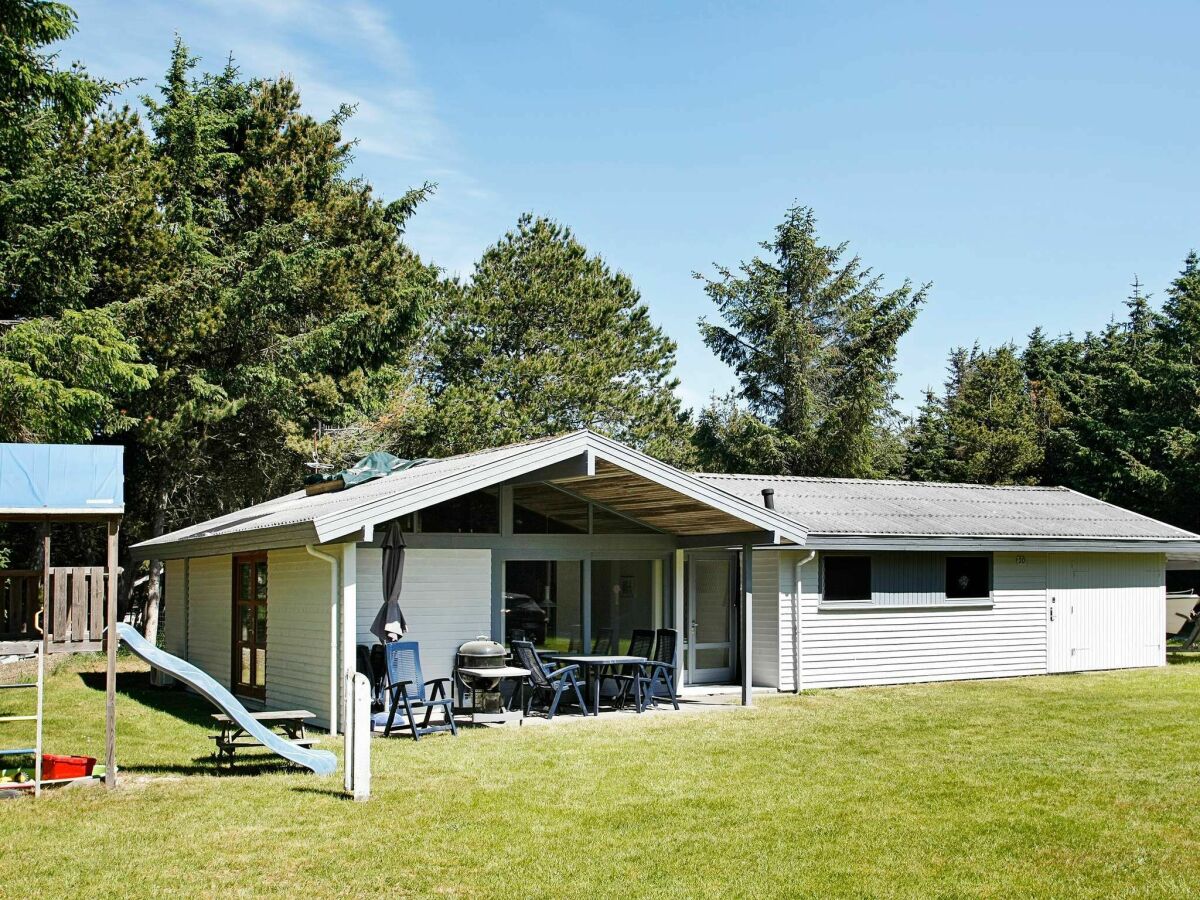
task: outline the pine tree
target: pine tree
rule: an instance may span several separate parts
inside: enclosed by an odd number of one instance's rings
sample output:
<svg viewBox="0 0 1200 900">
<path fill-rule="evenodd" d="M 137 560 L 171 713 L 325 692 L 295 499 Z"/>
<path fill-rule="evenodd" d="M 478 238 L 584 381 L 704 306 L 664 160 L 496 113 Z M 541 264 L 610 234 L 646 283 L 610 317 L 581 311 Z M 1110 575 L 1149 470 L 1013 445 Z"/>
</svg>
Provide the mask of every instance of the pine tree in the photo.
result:
<svg viewBox="0 0 1200 900">
<path fill-rule="evenodd" d="M 882 278 L 863 266 L 858 256 L 846 259 L 847 243 L 832 247 L 820 244 L 813 210 L 795 206 L 776 229 L 774 239 L 760 245 L 767 255 L 742 263 L 736 271 L 718 266 L 715 279 L 696 274 L 719 311 L 723 326 L 700 319 L 701 336 L 712 351 L 738 374 L 738 396 L 753 416 L 774 432 L 771 442 L 781 473 L 871 477 L 886 473 L 895 463 L 897 416 L 894 407 L 894 364 L 897 342 L 910 329 L 928 288 L 914 289 L 908 281 L 892 291 L 883 291 Z M 718 448 L 741 439 L 737 432 L 723 432 L 721 415 L 707 418 L 709 427 L 698 438 L 710 467 L 739 456 L 737 447 Z"/>
<path fill-rule="evenodd" d="M 674 391 L 675 344 L 650 320 L 649 312 L 630 279 L 587 251 L 568 228 L 547 219 L 526 214 L 502 239 L 483 253 L 469 282 L 448 285 L 427 347 L 424 382 L 438 429 L 429 436 L 425 451 L 437 454 L 459 452 L 588 427 L 673 462 L 686 462 L 689 455 L 687 418 Z"/>
</svg>

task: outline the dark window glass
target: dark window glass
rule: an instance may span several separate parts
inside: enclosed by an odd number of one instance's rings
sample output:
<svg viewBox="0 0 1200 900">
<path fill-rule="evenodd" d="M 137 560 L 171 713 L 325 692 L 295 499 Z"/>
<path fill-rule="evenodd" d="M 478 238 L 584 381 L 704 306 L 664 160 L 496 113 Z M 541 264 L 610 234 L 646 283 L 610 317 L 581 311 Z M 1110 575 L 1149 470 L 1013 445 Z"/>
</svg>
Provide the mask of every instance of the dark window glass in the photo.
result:
<svg viewBox="0 0 1200 900">
<path fill-rule="evenodd" d="M 824 601 L 868 601 L 872 599 L 871 584 L 871 559 L 867 556 L 834 556 L 824 557 Z"/>
<path fill-rule="evenodd" d="M 653 529 L 641 523 L 609 511 L 597 506 L 593 506 L 592 513 L 592 530 L 594 534 L 638 534 L 655 533 Z"/>
<path fill-rule="evenodd" d="M 530 640 L 540 650 L 550 652 L 580 652 L 583 619 L 582 576 L 582 562 L 575 560 L 551 561 L 521 561 L 505 562 L 505 591 L 504 602 L 505 643 L 515 640 Z"/>
<path fill-rule="evenodd" d="M 517 485 L 513 490 L 513 530 L 515 534 L 586 534 L 588 529 L 588 504 L 571 495 L 544 484 Z"/>
<path fill-rule="evenodd" d="M 499 498 L 497 489 L 489 488 L 446 501 L 421 510 L 419 514 L 420 531 L 425 533 L 499 534 Z"/>
<path fill-rule="evenodd" d="M 949 599 L 980 599 L 989 597 L 991 589 L 990 580 L 990 563 L 988 557 L 978 556 L 952 556 L 945 559 L 945 596 Z"/>
</svg>

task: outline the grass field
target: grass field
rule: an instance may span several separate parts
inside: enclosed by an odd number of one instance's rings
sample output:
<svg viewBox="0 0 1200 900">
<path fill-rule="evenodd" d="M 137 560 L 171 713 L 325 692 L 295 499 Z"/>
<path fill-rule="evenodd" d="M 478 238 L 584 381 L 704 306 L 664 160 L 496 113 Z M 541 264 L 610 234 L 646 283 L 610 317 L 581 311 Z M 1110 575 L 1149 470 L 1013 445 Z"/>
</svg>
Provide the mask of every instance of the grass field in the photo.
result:
<svg viewBox="0 0 1200 900">
<path fill-rule="evenodd" d="M 1200 812 L 1197 803 L 1200 664 L 1179 664 L 1160 670 L 836 691 L 763 699 L 756 709 L 677 717 L 668 712 L 552 728 L 507 728 L 374 743 L 375 797 L 364 805 L 340 797 L 340 776 L 325 779 L 268 765 L 256 774 L 219 775 L 209 758 L 208 707 L 192 697 L 150 690 L 146 672 L 130 660 L 121 675 L 119 752 L 125 785 L 114 795 L 93 789 L 63 791 L 40 800 L 0 801 L 1 896 L 260 895 L 436 895 L 494 897 L 762 896 L 1185 896 L 1200 892 Z M 103 682 L 98 662 L 77 658 L 60 667 L 48 686 L 47 750 L 102 755 Z"/>
</svg>

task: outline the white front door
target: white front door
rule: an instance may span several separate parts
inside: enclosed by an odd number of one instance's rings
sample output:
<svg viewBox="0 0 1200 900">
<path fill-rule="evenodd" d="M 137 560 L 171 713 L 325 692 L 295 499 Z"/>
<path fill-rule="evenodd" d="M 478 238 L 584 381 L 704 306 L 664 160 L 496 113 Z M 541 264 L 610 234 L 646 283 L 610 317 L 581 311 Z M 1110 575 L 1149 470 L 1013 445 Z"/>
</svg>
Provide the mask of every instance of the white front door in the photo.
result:
<svg viewBox="0 0 1200 900">
<path fill-rule="evenodd" d="M 735 629 L 733 592 L 737 576 L 736 556 L 726 553 L 718 555 L 693 554 L 690 558 L 686 618 L 688 684 L 726 683 L 732 680 L 734 671 Z"/>
</svg>

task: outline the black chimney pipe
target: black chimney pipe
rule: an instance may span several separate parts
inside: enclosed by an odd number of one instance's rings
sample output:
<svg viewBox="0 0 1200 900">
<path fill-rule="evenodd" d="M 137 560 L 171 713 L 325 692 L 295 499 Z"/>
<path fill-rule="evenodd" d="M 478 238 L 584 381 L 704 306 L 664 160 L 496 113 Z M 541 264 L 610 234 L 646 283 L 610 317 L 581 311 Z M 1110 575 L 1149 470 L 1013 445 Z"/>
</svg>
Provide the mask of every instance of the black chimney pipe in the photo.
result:
<svg viewBox="0 0 1200 900">
<path fill-rule="evenodd" d="M 767 509 L 774 510 L 775 506 L 774 501 L 774 488 L 764 488 L 762 491 L 764 505 Z"/>
</svg>

